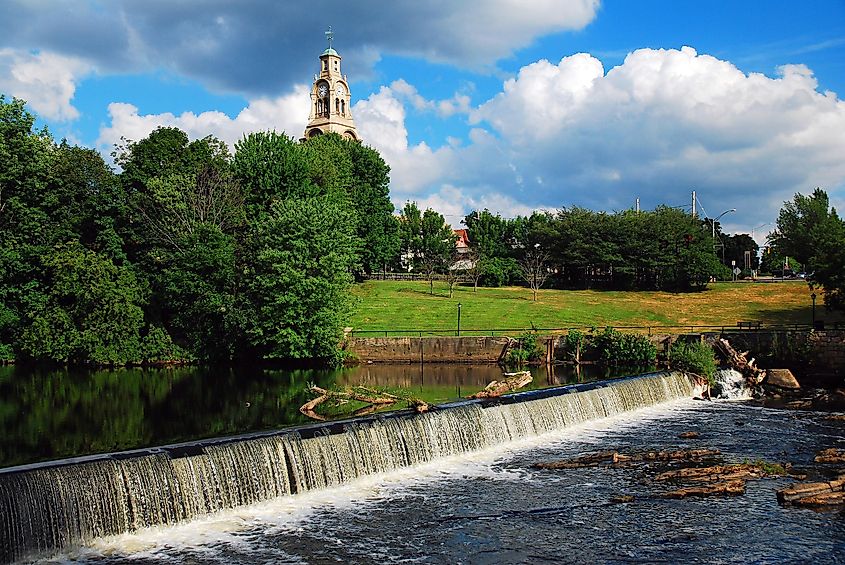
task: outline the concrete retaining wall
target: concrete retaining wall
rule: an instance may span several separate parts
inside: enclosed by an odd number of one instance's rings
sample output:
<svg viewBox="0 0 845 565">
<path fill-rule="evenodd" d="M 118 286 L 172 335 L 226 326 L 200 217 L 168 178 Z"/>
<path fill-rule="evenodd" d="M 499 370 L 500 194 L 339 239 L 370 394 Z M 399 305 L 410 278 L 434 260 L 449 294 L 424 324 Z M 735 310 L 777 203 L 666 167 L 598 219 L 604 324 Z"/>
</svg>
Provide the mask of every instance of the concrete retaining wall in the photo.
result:
<svg viewBox="0 0 845 565">
<path fill-rule="evenodd" d="M 845 382 L 845 330 L 799 331 L 779 330 L 736 330 L 720 334 L 731 342 L 737 350 L 749 350 L 761 367 L 790 368 L 797 376 L 812 375 L 828 380 Z M 356 337 L 347 339 L 346 348 L 363 362 L 388 363 L 496 363 L 501 357 L 508 342 L 507 337 L 413 337 L 369 338 Z M 555 356 L 562 359 L 562 342 L 560 336 L 539 336 L 539 344 L 545 344 L 548 339 L 554 339 Z M 649 338 L 661 349 L 679 336 L 653 335 Z"/>
<path fill-rule="evenodd" d="M 436 363 L 440 362 L 455 363 L 496 363 L 500 358 L 509 339 L 504 337 L 416 337 L 371 338 L 352 337 L 346 340 L 346 350 L 353 354 L 362 362 L 409 363 Z"/>
</svg>

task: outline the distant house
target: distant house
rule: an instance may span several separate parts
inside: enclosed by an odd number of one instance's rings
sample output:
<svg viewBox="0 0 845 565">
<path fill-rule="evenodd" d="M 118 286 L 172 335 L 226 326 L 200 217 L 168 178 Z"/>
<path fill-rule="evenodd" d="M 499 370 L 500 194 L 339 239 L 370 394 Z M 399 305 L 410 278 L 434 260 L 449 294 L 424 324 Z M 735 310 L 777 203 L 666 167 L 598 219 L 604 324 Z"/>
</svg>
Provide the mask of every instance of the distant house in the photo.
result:
<svg viewBox="0 0 845 565">
<path fill-rule="evenodd" d="M 455 229 L 453 231 L 456 237 L 455 245 L 458 256 L 457 260 L 450 266 L 450 270 L 469 270 L 475 266 L 475 260 L 469 257 L 462 258 L 461 256 L 468 254 L 471 250 L 467 229 Z"/>
<path fill-rule="evenodd" d="M 470 250 L 470 244 L 468 236 L 468 233 L 466 229 L 455 229 L 453 231 L 456 237 L 456 251 L 460 254 L 468 253 Z"/>
</svg>

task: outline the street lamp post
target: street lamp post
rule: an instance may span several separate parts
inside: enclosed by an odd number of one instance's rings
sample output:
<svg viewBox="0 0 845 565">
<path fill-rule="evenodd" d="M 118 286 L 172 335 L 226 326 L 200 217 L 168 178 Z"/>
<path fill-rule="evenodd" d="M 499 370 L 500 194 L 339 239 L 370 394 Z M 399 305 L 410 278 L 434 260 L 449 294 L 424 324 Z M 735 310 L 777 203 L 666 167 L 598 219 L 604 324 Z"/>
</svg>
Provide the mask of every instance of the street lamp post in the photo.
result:
<svg viewBox="0 0 845 565">
<path fill-rule="evenodd" d="M 816 299 L 817 297 L 814 291 L 811 293 L 812 305 L 812 326 L 815 330 L 816 322 Z"/>
<path fill-rule="evenodd" d="M 732 213 L 736 212 L 736 208 L 732 208 L 724 211 L 718 216 L 714 219 L 711 220 L 711 236 L 715 241 L 715 222 L 728 213 Z"/>
<path fill-rule="evenodd" d="M 461 310 L 462 306 L 460 302 L 457 305 L 457 334 L 458 338 L 460 336 L 461 316 Z"/>
</svg>

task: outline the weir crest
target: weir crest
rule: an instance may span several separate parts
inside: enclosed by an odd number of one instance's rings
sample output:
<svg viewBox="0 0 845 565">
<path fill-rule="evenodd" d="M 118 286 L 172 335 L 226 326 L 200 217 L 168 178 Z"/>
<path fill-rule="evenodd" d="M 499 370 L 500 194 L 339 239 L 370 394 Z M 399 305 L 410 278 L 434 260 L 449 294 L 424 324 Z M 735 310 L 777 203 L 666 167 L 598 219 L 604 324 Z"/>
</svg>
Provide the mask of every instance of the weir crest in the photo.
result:
<svg viewBox="0 0 845 565">
<path fill-rule="evenodd" d="M 548 432 L 627 411 L 693 395 L 695 386 L 689 377 L 676 371 L 602 382 L 526 392 L 491 401 L 461 402 L 423 414 L 399 413 L 266 434 L 218 440 L 138 452 L 97 456 L 81 462 L 65 461 L 0 470 L 0 562 L 9 562 L 85 543 L 97 537 L 125 533 L 149 526 L 172 524 L 221 510 L 292 494 L 334 486 L 368 474 L 384 472 Z"/>
</svg>

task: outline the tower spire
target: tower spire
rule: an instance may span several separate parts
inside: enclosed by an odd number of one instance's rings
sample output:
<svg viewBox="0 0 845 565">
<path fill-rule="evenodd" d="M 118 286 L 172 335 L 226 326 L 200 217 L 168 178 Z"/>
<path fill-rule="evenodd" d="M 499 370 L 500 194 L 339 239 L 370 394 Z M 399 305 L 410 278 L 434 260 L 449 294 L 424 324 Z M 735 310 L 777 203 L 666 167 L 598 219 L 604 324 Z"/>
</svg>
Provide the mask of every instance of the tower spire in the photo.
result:
<svg viewBox="0 0 845 565">
<path fill-rule="evenodd" d="M 347 77 L 341 72 L 341 56 L 333 47 L 334 33 L 330 25 L 325 33 L 328 46 L 320 56 L 320 73 L 315 75 L 311 93 L 311 106 L 309 120 L 305 130 L 303 139 L 329 133 L 336 133 L 348 139 L 359 140 L 351 111 L 351 97 Z"/>
</svg>

